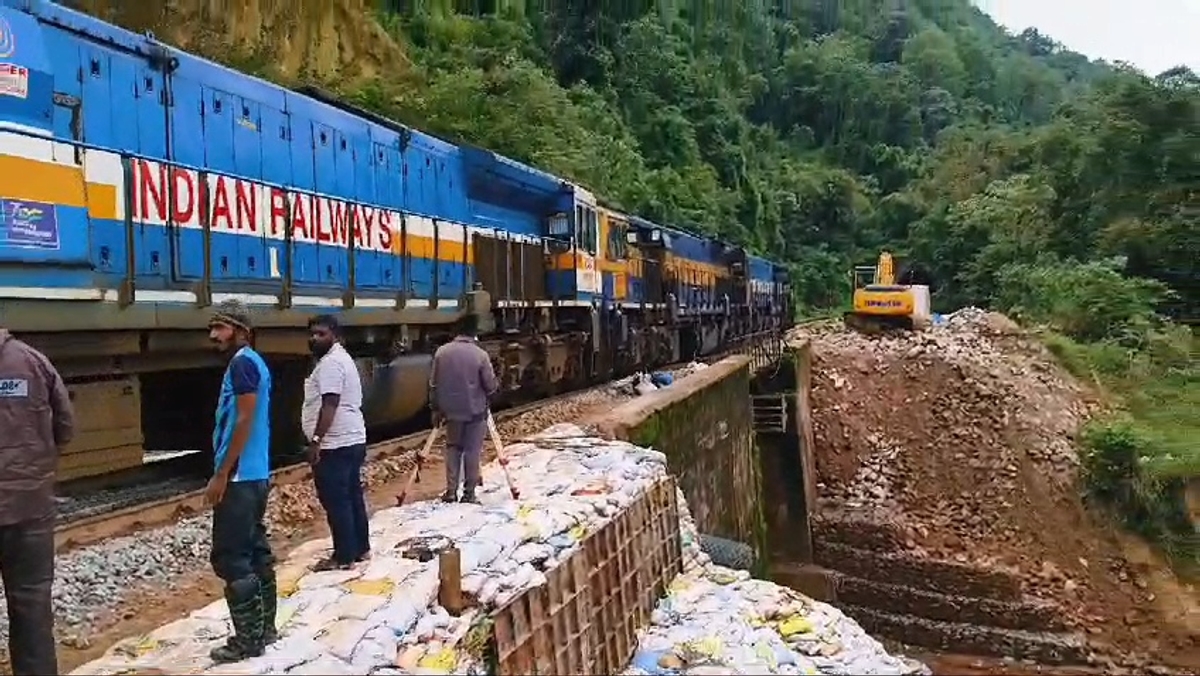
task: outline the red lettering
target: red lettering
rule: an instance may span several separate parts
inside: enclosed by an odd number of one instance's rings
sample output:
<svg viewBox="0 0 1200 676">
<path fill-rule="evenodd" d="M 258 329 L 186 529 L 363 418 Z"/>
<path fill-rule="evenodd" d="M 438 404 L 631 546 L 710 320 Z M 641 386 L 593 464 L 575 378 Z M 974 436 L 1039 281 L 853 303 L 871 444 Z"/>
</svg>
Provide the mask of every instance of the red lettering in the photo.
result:
<svg viewBox="0 0 1200 676">
<path fill-rule="evenodd" d="M 287 213 L 286 192 L 277 188 L 272 188 L 270 194 L 271 205 L 270 226 L 270 232 L 271 236 L 278 236 L 287 220 Z"/>
<path fill-rule="evenodd" d="M 292 221 L 293 239 L 298 239 L 301 241 L 309 240 L 309 233 L 304 206 L 304 201 L 299 195 L 295 195 L 292 204 Z M 296 237 L 297 231 L 300 236 Z"/>
<path fill-rule="evenodd" d="M 215 193 L 212 214 L 211 226 L 213 230 L 221 230 L 234 231 L 234 225 L 231 219 L 231 214 L 226 184 L 224 176 L 217 176 Z"/>
<path fill-rule="evenodd" d="M 390 221 L 390 213 L 387 211 L 378 211 L 378 217 L 377 221 L 380 234 L 380 248 L 384 251 L 392 251 L 392 233 Z"/>
<path fill-rule="evenodd" d="M 364 248 L 368 250 L 373 250 L 375 245 L 371 233 L 373 232 L 377 211 L 368 207 L 363 207 L 356 210 L 354 240 L 356 248 Z"/>
<path fill-rule="evenodd" d="M 207 223 L 211 225 L 210 211 L 212 203 L 212 197 L 207 178 L 201 181 L 197 175 L 196 186 L 198 194 L 197 209 L 197 216 L 202 219 L 208 218 Z M 203 228 L 206 221 L 201 221 L 198 225 Z"/>
<path fill-rule="evenodd" d="M 140 200 L 137 201 L 141 211 L 136 214 L 143 220 L 148 219 L 152 216 L 164 221 L 167 212 L 165 198 L 161 187 L 165 182 L 165 169 L 162 165 L 153 166 L 148 162 L 140 160 L 137 162 L 139 173 Z M 157 212 L 152 215 L 149 210 L 151 204 Z"/>
<path fill-rule="evenodd" d="M 135 182 L 135 185 L 126 189 L 130 196 L 131 217 L 136 220 L 142 220 L 141 210 L 140 189 L 140 181 L 141 175 L 140 160 L 134 159 L 131 164 L 131 172 Z"/>
<path fill-rule="evenodd" d="M 175 224 L 184 225 L 190 224 L 193 218 L 196 206 L 194 196 L 192 175 L 188 171 L 178 168 L 173 168 L 171 172 L 174 192 L 172 197 L 174 203 L 173 218 Z"/>
<path fill-rule="evenodd" d="M 322 205 L 322 198 L 315 196 L 310 196 L 309 200 L 310 204 L 310 231 L 316 242 L 329 242 L 331 238 L 328 232 L 323 229 L 324 223 Z"/>
<path fill-rule="evenodd" d="M 348 244 L 348 240 L 350 221 L 354 220 L 355 216 L 355 206 L 336 200 L 329 200 L 331 216 L 331 239 L 335 244 L 342 245 Z"/>
<path fill-rule="evenodd" d="M 258 232 L 256 184 L 245 181 L 236 181 L 236 188 L 237 197 L 236 202 L 236 209 L 238 228 L 247 230 L 254 233 Z"/>
</svg>

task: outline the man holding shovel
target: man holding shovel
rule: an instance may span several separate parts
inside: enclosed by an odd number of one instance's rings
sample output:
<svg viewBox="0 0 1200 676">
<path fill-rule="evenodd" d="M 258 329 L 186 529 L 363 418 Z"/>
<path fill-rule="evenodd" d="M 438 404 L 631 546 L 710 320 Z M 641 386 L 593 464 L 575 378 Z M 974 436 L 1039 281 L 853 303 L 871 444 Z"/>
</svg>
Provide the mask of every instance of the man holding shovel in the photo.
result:
<svg viewBox="0 0 1200 676">
<path fill-rule="evenodd" d="M 430 403 L 433 410 L 435 426 L 444 420 L 446 425 L 446 445 L 445 449 L 446 489 L 441 500 L 448 503 L 459 501 L 458 492 L 460 478 L 463 484 L 461 503 L 476 503 L 475 490 L 480 481 L 480 468 L 483 445 L 487 434 L 489 413 L 488 398 L 498 390 L 498 382 L 488 354 L 477 343 L 477 317 L 468 314 L 461 321 L 458 335 L 435 352 L 430 375 Z"/>
</svg>

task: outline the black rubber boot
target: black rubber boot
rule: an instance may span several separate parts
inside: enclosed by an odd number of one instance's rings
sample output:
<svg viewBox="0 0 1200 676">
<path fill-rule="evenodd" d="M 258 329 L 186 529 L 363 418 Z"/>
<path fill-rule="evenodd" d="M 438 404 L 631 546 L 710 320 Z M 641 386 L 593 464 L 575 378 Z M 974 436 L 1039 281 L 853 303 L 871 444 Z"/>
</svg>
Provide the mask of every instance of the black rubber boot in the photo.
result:
<svg viewBox="0 0 1200 676">
<path fill-rule="evenodd" d="M 277 641 L 279 637 L 276 625 L 276 619 L 278 598 L 277 593 L 277 582 L 274 570 L 259 576 L 260 587 L 259 592 L 263 627 L 262 636 L 262 642 L 264 646 L 272 644 Z"/>
<path fill-rule="evenodd" d="M 473 490 L 465 490 L 459 502 L 462 503 L 479 504 L 479 501 L 475 494 Z"/>
<path fill-rule="evenodd" d="M 225 595 L 229 610 L 234 633 L 228 640 L 226 644 L 213 649 L 210 653 L 211 660 L 219 664 L 231 663 L 262 655 L 263 651 L 263 616 L 259 582 L 257 576 L 246 580 L 239 580 L 226 587 Z"/>
</svg>

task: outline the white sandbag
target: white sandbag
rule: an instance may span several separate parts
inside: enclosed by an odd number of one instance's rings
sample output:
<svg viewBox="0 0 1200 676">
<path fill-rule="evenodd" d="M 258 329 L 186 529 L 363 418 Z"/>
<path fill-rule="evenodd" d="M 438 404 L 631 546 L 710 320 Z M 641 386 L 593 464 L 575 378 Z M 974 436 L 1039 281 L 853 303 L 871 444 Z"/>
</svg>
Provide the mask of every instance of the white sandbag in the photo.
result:
<svg viewBox="0 0 1200 676">
<path fill-rule="evenodd" d="M 353 619 L 364 620 L 387 602 L 388 597 L 355 593 L 347 593 L 330 605 L 329 610 L 330 614 L 342 619 Z"/>
<path fill-rule="evenodd" d="M 397 640 L 395 634 L 386 627 L 377 626 L 365 634 L 363 638 L 355 648 L 350 660 L 351 664 L 357 668 L 363 669 L 360 673 L 369 673 L 376 668 L 394 665 L 397 651 Z"/>
<path fill-rule="evenodd" d="M 287 674 L 299 676 L 355 676 L 363 673 L 360 669 L 349 663 L 330 656 L 325 656 L 289 670 Z"/>
<path fill-rule="evenodd" d="M 349 661 L 357 645 L 371 627 L 364 620 L 346 619 L 340 619 L 327 626 L 323 634 L 317 637 L 317 642 L 324 646 L 328 653 L 342 660 Z"/>
<path fill-rule="evenodd" d="M 324 587 L 300 591 L 290 600 L 297 605 L 297 609 L 291 617 L 286 628 L 288 632 L 305 627 L 317 630 L 327 626 L 339 618 L 333 608 L 333 604 L 347 592 L 341 587 Z M 284 630 L 284 626 L 279 629 Z"/>
</svg>

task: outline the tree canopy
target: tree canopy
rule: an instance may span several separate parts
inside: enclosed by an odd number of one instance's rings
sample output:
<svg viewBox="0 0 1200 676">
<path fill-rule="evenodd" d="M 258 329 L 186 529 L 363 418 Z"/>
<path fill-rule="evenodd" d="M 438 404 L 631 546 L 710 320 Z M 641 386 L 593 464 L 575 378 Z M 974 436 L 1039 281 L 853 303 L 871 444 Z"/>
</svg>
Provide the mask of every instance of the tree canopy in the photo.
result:
<svg viewBox="0 0 1200 676">
<path fill-rule="evenodd" d="M 1106 259 L 1120 272 L 1159 280 L 1174 300 L 1168 307 L 1195 318 L 1200 295 L 1196 285 L 1200 230 L 1200 78 L 1182 67 L 1151 78 L 1125 65 L 1091 61 L 1032 29 L 1010 35 L 965 0 L 892 0 L 716 3 L 711 0 L 608 3 L 528 0 L 382 0 L 378 19 L 404 42 L 415 68 L 348 93 L 366 105 L 431 131 L 482 145 L 582 182 L 629 211 L 675 226 L 719 235 L 791 263 L 803 306 L 835 306 L 847 298 L 849 266 L 870 262 L 883 246 L 934 274 L 942 306 L 997 303 L 1012 265 L 1066 266 Z"/>
</svg>

